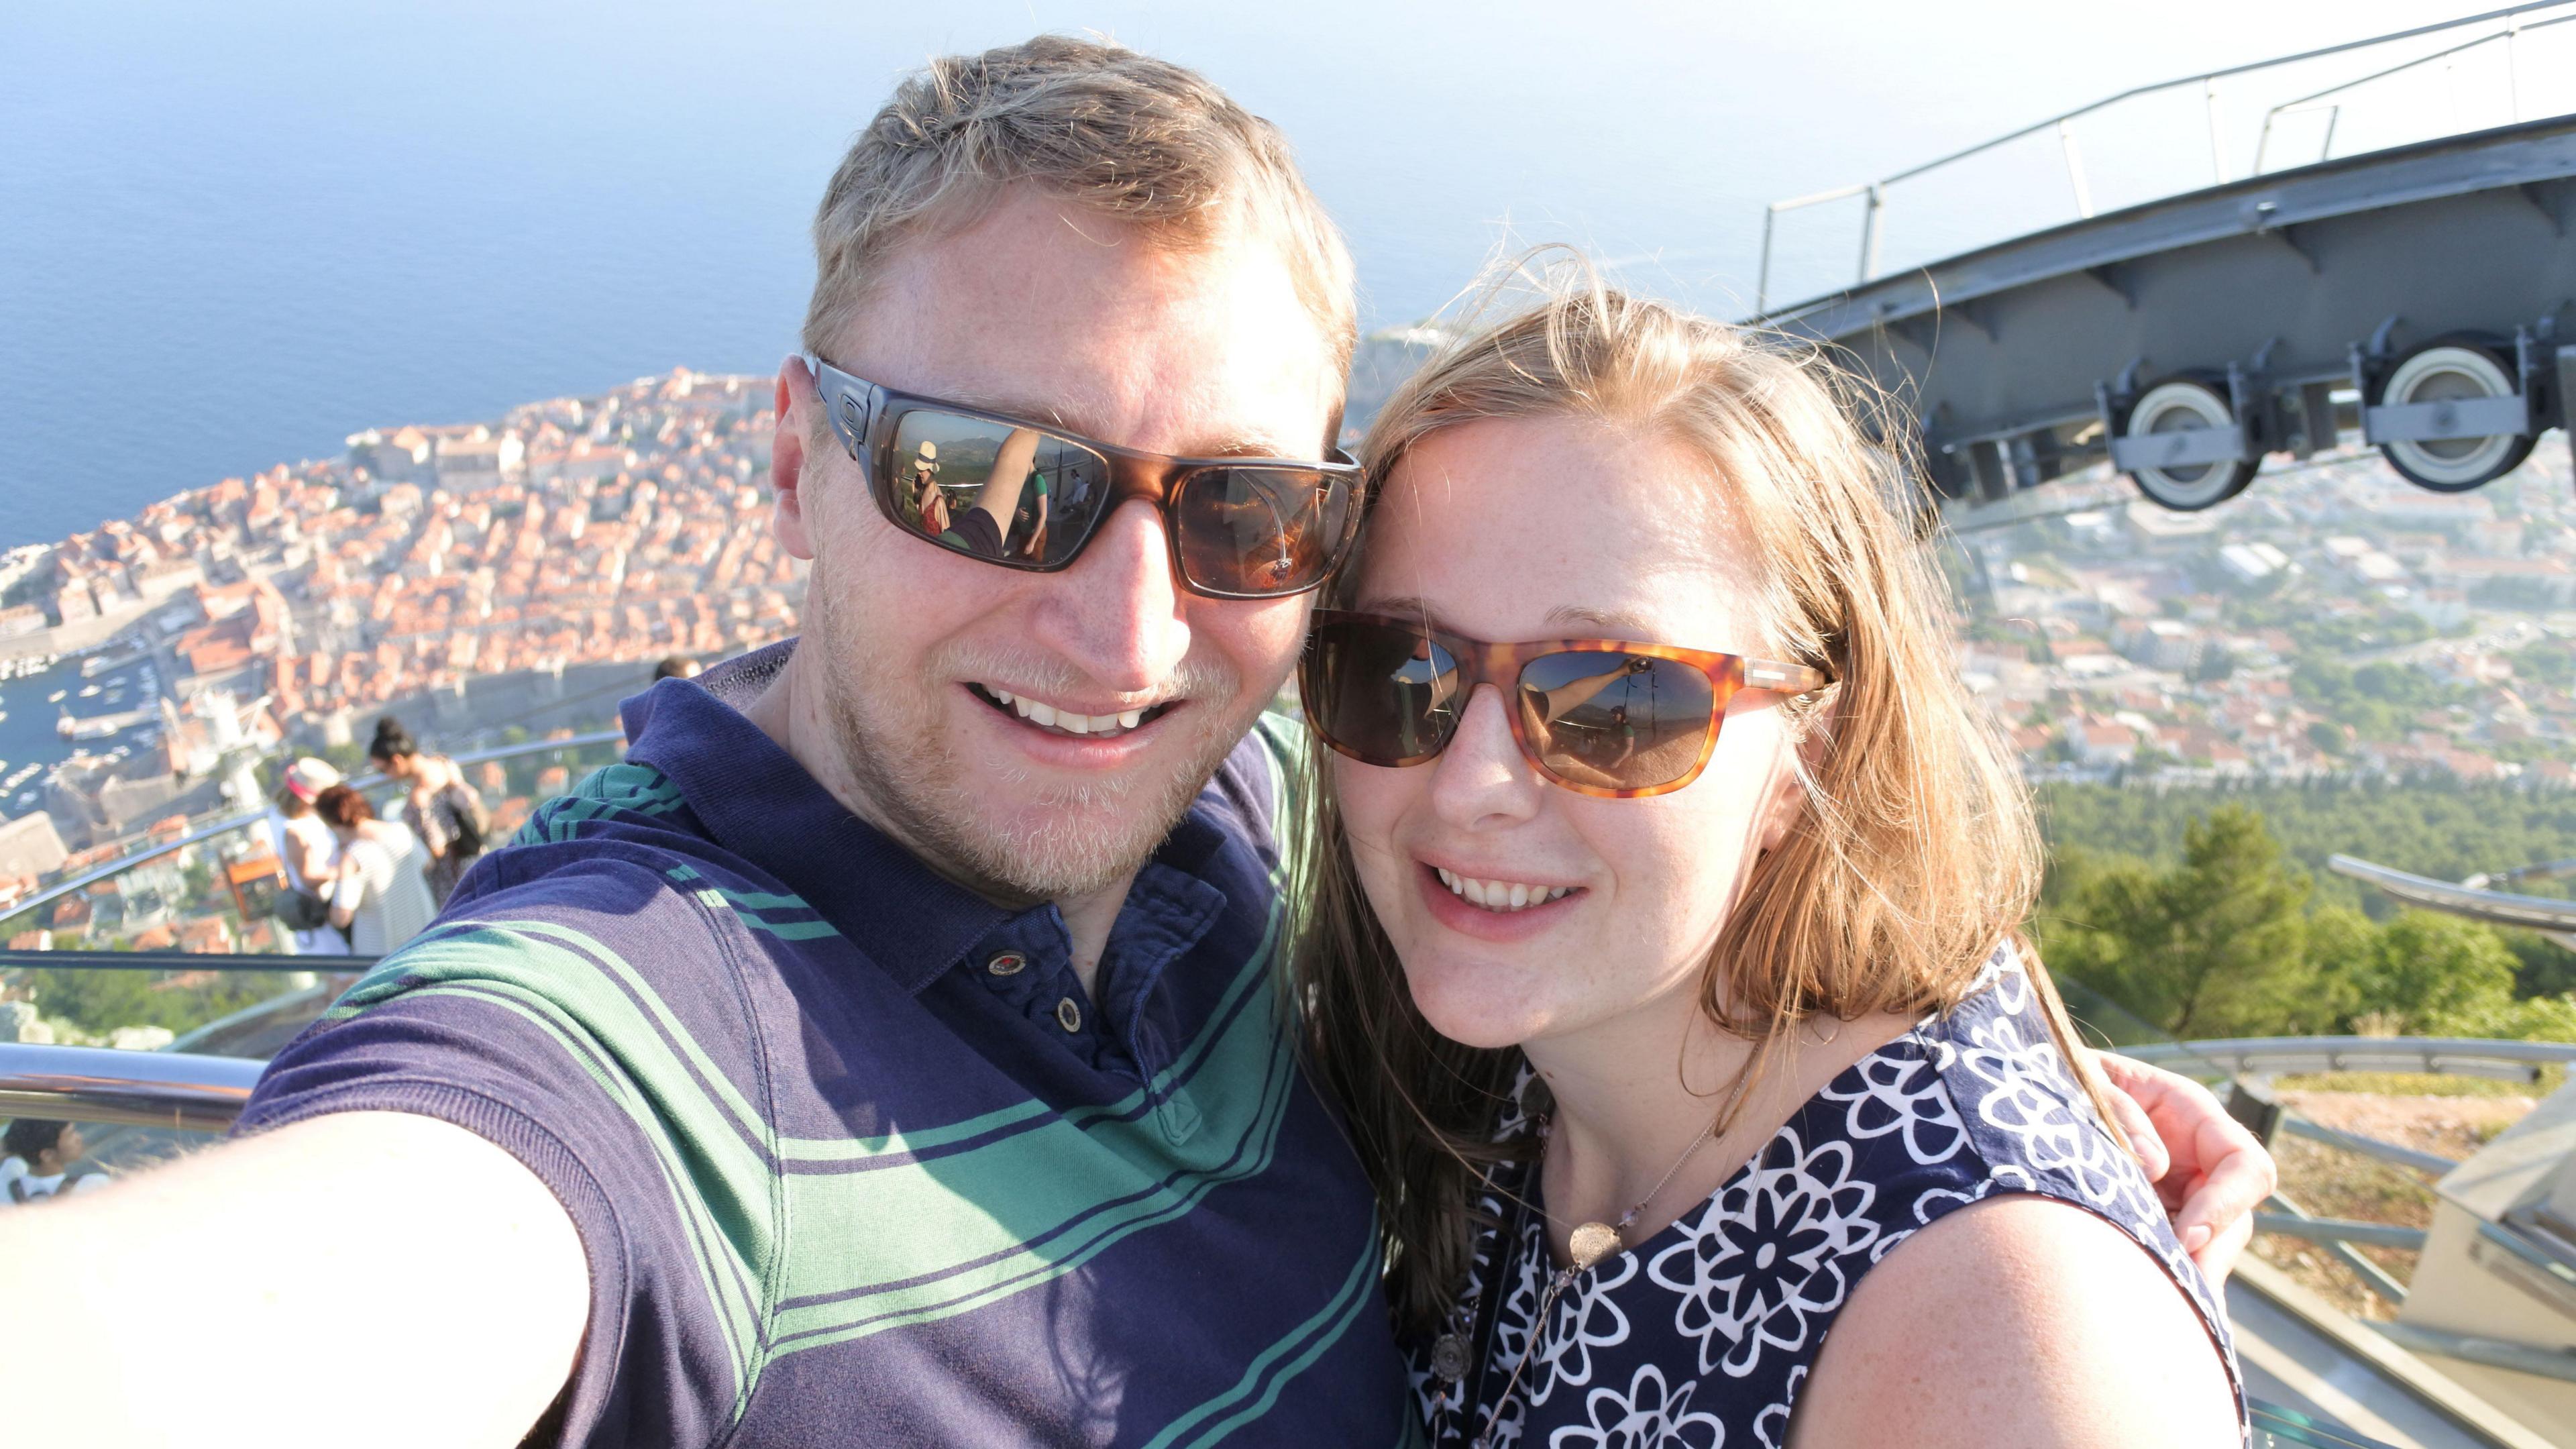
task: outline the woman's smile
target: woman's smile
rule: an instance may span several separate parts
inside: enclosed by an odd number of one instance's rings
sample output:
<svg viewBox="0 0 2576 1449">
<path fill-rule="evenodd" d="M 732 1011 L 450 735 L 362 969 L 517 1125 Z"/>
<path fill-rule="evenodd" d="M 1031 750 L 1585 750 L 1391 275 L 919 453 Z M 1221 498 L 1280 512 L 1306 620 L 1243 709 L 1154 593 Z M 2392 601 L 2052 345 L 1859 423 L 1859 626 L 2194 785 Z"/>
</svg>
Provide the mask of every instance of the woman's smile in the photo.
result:
<svg viewBox="0 0 2576 1449">
<path fill-rule="evenodd" d="M 1417 860 L 1415 872 L 1419 895 L 1430 918 L 1442 931 L 1493 944 L 1529 941 L 1554 930 L 1590 900 L 1591 892 L 1577 885 L 1534 883 L 1500 874 L 1466 875 Z"/>
</svg>

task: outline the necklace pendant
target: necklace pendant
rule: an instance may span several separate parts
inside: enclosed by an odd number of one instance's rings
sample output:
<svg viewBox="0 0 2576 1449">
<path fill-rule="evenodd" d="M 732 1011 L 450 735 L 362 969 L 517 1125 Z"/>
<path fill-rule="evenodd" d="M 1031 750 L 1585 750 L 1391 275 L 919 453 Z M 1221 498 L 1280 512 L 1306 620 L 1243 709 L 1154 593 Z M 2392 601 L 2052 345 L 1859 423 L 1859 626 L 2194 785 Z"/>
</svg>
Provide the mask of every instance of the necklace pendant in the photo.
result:
<svg viewBox="0 0 2576 1449">
<path fill-rule="evenodd" d="M 1570 1234 L 1568 1244 L 1569 1259 L 1576 1271 L 1586 1271 L 1621 1247 L 1618 1229 L 1596 1220 L 1577 1224 Z"/>
<path fill-rule="evenodd" d="M 1442 1334 L 1434 1343 L 1430 1358 L 1430 1367 L 1433 1375 L 1445 1383 L 1454 1384 L 1463 1379 L 1469 1367 L 1467 1346 L 1462 1336 L 1453 1332 Z"/>
</svg>

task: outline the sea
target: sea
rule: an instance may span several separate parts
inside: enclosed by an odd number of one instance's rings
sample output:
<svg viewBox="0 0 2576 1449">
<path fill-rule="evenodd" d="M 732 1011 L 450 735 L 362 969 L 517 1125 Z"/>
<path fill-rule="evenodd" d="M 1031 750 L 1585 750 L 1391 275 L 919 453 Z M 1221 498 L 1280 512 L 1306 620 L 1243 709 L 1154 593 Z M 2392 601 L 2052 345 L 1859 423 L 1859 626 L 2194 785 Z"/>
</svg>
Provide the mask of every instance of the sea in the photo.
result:
<svg viewBox="0 0 2576 1449">
<path fill-rule="evenodd" d="M 152 706 L 162 681 L 145 675 L 140 662 L 126 662 L 84 678 L 81 658 L 64 658 L 32 674 L 17 676 L 15 662 L 0 667 L 15 677 L 0 678 L 0 819 L 15 818 L 39 808 L 46 770 L 80 750 L 95 755 L 146 748 L 160 726 L 157 719 L 145 720 L 105 737 L 70 741 L 59 733 L 57 719 L 67 713 L 77 719 L 124 714 Z M 101 657 L 122 658 L 126 650 L 107 650 Z M 122 696 L 111 704 L 111 690 Z"/>
<path fill-rule="evenodd" d="M 2399 0 L 2169 0 L 2149 27 L 2125 10 L 2027 0 L 1859 0 L 1823 9 L 1710 0 L 1412 0 L 1253 5 L 1185 0 L 946 0 L 931 6 L 816 0 L 370 0 L 85 0 L 0 6 L 0 547 L 54 540 L 187 488 L 343 448 L 346 435 L 371 425 L 482 420 L 527 399 L 591 392 L 669 368 L 769 372 L 792 347 L 810 277 L 809 214 L 839 153 L 897 80 L 929 59 L 1052 32 L 1100 34 L 1198 68 L 1283 129 L 1353 245 L 1368 326 L 1412 323 L 1443 310 L 1495 259 L 1541 241 L 1580 244 L 1630 283 L 1727 316 L 1750 312 L 1765 202 L 1877 175 L 2121 87 L 2433 18 Z M 1964 197 L 1902 195 L 1889 215 L 1893 265 L 2041 220 L 2070 204 L 2056 151 L 2043 147 Z M 1859 214 L 1846 205 L 1784 219 L 1773 299 L 1826 291 L 1853 268 Z M 2206 165 L 2206 144 L 2186 126 L 2180 153 Z"/>
</svg>

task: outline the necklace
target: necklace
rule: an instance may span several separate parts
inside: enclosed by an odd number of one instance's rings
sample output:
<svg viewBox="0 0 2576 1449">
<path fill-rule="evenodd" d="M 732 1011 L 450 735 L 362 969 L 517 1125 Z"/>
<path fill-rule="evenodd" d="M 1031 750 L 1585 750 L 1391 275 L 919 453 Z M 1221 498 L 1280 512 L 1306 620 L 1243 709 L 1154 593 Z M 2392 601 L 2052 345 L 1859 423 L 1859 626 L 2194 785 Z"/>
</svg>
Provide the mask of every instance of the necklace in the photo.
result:
<svg viewBox="0 0 2576 1449">
<path fill-rule="evenodd" d="M 1568 1238 L 1568 1266 L 1552 1272 L 1532 1318 L 1528 1340 L 1474 1443 L 1474 1449 L 1490 1449 L 1495 1429 L 1511 1403 L 1529 1363 L 1545 1337 L 1550 1310 L 1565 1288 L 1609 1255 L 1624 1248 L 1626 1230 L 1728 1121 L 1749 1083 L 1751 1071 L 1740 1072 L 1720 1112 L 1691 1142 L 1657 1183 L 1613 1223 L 1591 1220 L 1577 1224 Z M 1431 1356 L 1432 1375 L 1457 1388 L 1473 1367 L 1465 1334 L 1455 1327 L 1435 1340 Z M 1543 1143 L 1551 1138 L 1552 1121 L 1542 1117 L 1536 1127 Z M 1526 1223 L 1530 1199 L 1521 1195 L 1515 1225 Z M 1532 1176 L 1543 1171 L 1544 1148 Z M 1442 1411 L 1450 1408 L 1444 1389 Z"/>
</svg>

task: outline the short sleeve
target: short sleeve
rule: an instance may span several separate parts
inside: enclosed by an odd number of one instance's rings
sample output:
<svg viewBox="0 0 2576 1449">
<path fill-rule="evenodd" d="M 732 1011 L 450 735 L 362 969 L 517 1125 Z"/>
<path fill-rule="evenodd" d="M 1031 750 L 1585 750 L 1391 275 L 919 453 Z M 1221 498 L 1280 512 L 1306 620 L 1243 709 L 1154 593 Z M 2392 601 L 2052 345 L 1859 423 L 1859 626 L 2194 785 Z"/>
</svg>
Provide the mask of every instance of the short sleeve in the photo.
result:
<svg viewBox="0 0 2576 1449">
<path fill-rule="evenodd" d="M 372 847 L 354 845 L 343 851 L 342 869 L 331 884 L 330 904 L 335 909 L 355 911 L 364 903 L 368 876 L 376 857 Z"/>
<path fill-rule="evenodd" d="M 749 1092 L 704 1078 L 702 1061 L 673 1039 L 739 999 L 725 944 L 701 910 L 632 863 L 591 859 L 512 886 L 513 857 L 556 855 L 551 846 L 500 851 L 477 876 L 486 887 L 382 963 L 271 1062 L 234 1130 L 247 1135 L 342 1111 L 401 1111 L 448 1121 L 504 1148 L 548 1186 L 576 1227 L 588 1263 L 592 1297 L 583 1353 L 560 1406 L 562 1445 L 709 1445 L 722 1440 L 757 1369 L 766 1259 L 777 1238 L 770 1157 Z M 684 963 L 676 995 L 657 995 L 652 983 L 667 963 Z"/>
</svg>

